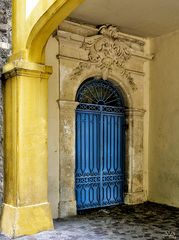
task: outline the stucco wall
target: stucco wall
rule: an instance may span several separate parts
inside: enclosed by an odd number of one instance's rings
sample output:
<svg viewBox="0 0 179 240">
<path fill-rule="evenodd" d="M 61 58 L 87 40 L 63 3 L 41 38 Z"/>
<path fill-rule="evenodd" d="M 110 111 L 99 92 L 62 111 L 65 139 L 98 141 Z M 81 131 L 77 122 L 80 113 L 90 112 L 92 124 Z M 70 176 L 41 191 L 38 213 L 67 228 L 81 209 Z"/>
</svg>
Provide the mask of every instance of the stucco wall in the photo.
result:
<svg viewBox="0 0 179 240">
<path fill-rule="evenodd" d="M 151 51 L 156 53 L 156 58 L 151 62 L 150 95 L 150 118 L 149 155 L 149 200 L 160 203 L 162 203 L 179 207 L 179 134 L 179 31 L 160 37 L 151 40 Z"/>
<path fill-rule="evenodd" d="M 52 66 L 53 66 L 53 74 L 50 76 L 48 86 L 48 196 L 52 211 L 53 218 L 57 218 L 58 216 L 59 191 L 59 109 L 56 100 L 59 99 L 59 86 L 58 65 L 58 61 L 56 57 L 58 53 L 58 44 L 57 40 L 51 37 L 48 42 L 46 48 L 46 64 Z"/>
</svg>

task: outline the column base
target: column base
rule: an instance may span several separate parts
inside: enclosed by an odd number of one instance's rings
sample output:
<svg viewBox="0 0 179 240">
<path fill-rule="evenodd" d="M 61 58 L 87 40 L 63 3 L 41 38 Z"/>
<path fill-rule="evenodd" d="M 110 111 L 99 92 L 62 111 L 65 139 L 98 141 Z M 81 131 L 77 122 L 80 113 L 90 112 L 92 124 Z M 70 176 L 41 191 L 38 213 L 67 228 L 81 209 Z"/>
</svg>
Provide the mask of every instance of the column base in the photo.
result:
<svg viewBox="0 0 179 240">
<path fill-rule="evenodd" d="M 76 216 L 77 214 L 76 201 L 63 201 L 59 203 L 59 218 L 63 218 L 72 216 Z"/>
<path fill-rule="evenodd" d="M 1 233 L 9 237 L 13 237 L 13 238 L 25 235 L 30 235 L 35 234 L 42 231 L 52 230 L 53 228 L 53 224 L 50 207 L 49 203 L 44 203 L 40 204 L 21 207 L 14 207 L 11 205 L 3 204 L 3 207 L 1 219 Z"/>
<path fill-rule="evenodd" d="M 146 194 L 144 191 L 140 191 L 142 192 L 128 193 L 125 195 L 125 204 L 132 204 L 130 205 L 134 204 L 138 204 L 143 203 L 147 201 Z"/>
</svg>

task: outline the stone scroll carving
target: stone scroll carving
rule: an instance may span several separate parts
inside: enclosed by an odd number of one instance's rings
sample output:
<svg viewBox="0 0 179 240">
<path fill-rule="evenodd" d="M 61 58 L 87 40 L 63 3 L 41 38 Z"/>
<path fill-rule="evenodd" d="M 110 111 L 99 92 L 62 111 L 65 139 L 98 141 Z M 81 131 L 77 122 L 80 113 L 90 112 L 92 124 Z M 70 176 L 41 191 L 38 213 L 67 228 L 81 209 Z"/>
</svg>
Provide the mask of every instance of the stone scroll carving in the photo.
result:
<svg viewBox="0 0 179 240">
<path fill-rule="evenodd" d="M 71 79 L 74 80 L 78 78 L 76 77 L 79 77 L 82 73 L 84 70 L 89 69 L 90 69 L 91 65 L 91 63 L 89 62 L 80 62 L 79 64 L 73 71 Z"/>
<path fill-rule="evenodd" d="M 104 25 L 99 28 L 99 35 L 93 36 L 86 39 L 82 46 L 82 48 L 89 51 L 88 56 L 89 61 L 94 64 L 96 64 L 96 67 L 100 68 L 102 70 L 103 76 L 104 81 L 108 78 L 109 74 L 113 67 L 117 67 L 120 71 L 120 74 L 127 79 L 133 90 L 136 90 L 136 86 L 131 76 L 130 72 L 126 70 L 126 63 L 131 57 L 131 50 L 129 46 L 123 41 L 120 40 L 119 35 L 119 31 L 117 27 L 110 25 Z M 78 72 L 83 69 L 82 68 L 82 64 L 84 70 L 84 66 L 85 65 L 80 63 L 77 69 L 77 73 Z"/>
</svg>

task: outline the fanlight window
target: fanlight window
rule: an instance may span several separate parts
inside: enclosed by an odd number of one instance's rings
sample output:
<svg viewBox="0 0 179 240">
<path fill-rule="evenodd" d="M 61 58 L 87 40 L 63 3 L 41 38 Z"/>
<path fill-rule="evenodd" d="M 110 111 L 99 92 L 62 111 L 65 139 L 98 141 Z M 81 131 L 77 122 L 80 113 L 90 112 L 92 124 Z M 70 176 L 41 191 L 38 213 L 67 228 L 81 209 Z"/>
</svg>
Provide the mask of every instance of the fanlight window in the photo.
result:
<svg viewBox="0 0 179 240">
<path fill-rule="evenodd" d="M 104 105 L 110 106 L 123 107 L 123 100 L 122 95 L 118 89 L 116 88 L 108 81 L 93 79 L 92 79 L 83 84 L 79 89 L 77 95 L 77 101 L 81 103 L 91 104 Z"/>
</svg>

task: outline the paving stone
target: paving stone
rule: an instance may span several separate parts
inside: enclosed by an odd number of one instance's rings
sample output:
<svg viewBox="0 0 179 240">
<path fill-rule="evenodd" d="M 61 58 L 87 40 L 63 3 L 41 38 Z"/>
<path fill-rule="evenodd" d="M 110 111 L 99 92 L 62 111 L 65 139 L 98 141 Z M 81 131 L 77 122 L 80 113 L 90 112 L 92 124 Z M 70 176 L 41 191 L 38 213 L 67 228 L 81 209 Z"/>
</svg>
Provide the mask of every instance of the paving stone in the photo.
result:
<svg viewBox="0 0 179 240">
<path fill-rule="evenodd" d="M 17 239 L 20 240 L 130 240 L 134 239 L 145 240 L 170 240 L 179 239 L 179 225 L 177 224 L 179 221 L 179 209 L 162 205 L 151 203 L 144 203 L 144 204 L 129 206 L 125 205 L 121 205 L 104 209 L 100 209 L 84 211 L 80 211 L 76 217 L 55 220 L 54 222 L 55 230 L 53 231 L 44 232 L 31 236 L 26 236 Z M 8 240 L 10 239 L 0 234 L 0 240 Z"/>
</svg>

